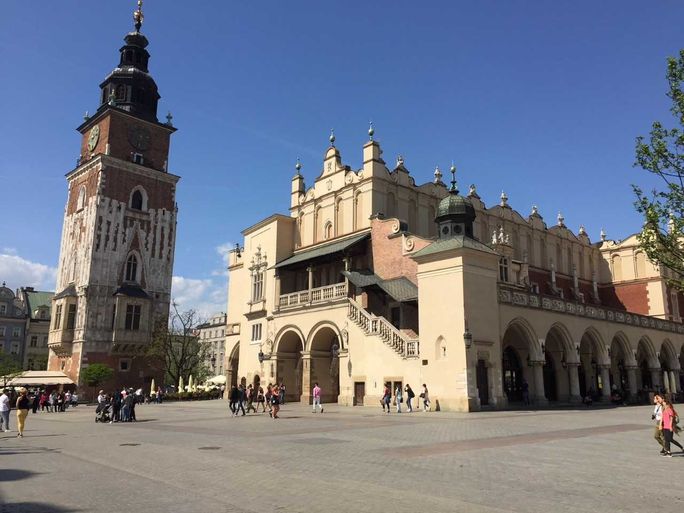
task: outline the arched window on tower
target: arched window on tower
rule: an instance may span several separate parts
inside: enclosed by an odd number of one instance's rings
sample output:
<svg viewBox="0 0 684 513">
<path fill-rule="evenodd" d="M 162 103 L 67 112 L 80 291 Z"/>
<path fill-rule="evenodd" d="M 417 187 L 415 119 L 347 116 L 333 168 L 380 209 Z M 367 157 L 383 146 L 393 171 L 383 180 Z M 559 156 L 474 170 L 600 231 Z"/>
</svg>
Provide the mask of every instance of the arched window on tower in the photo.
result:
<svg viewBox="0 0 684 513">
<path fill-rule="evenodd" d="M 324 239 L 327 240 L 333 238 L 333 226 L 331 222 L 327 221 L 324 228 Z"/>
<path fill-rule="evenodd" d="M 138 282 L 137 275 L 137 271 L 138 263 L 137 259 L 135 255 L 131 254 L 128 258 L 126 262 L 125 277 L 125 281 L 132 282 Z"/>
<path fill-rule="evenodd" d="M 125 101 L 126 99 L 126 87 L 124 84 L 120 84 L 116 86 L 115 91 L 115 97 L 117 101 Z"/>
<path fill-rule="evenodd" d="M 137 190 L 133 193 L 131 201 L 131 208 L 137 210 L 142 210 L 143 200 L 142 193 L 138 190 Z"/>
<path fill-rule="evenodd" d="M 614 255 L 611 260 L 612 264 L 613 281 L 618 281 L 622 280 L 622 270 L 621 259 L 620 255 Z"/>
<path fill-rule="evenodd" d="M 86 193 L 86 189 L 84 185 L 82 185 L 79 190 L 79 193 L 77 201 L 77 211 L 79 211 L 83 209 L 85 205 Z"/>
</svg>

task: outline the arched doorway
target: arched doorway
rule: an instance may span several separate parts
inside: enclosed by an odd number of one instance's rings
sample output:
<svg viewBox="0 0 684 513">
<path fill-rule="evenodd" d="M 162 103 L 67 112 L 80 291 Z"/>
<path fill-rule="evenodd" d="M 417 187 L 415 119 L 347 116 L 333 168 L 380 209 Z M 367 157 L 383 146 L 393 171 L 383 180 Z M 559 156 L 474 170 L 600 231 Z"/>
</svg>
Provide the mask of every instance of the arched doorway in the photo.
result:
<svg viewBox="0 0 684 513">
<path fill-rule="evenodd" d="M 509 403 L 520 402 L 523 400 L 523 370 L 520 358 L 514 348 L 509 345 L 504 349 L 502 361 L 503 379 L 503 389 Z"/>
<path fill-rule="evenodd" d="M 315 331 L 311 340 L 310 351 L 310 383 L 312 387 L 317 382 L 323 391 L 321 397 L 323 402 L 337 402 L 339 394 L 339 358 L 340 342 L 336 330 L 329 326 L 322 326 Z"/>
<path fill-rule="evenodd" d="M 544 385 L 544 394 L 548 401 L 558 401 L 558 393 L 556 375 L 556 371 L 553 356 L 548 352 L 545 353 L 546 359 L 543 367 Z"/>
<path fill-rule="evenodd" d="M 238 340 L 231 352 L 228 360 L 227 373 L 227 388 L 230 389 L 230 387 L 238 385 L 239 354 L 239 348 L 240 344 Z"/>
<path fill-rule="evenodd" d="M 477 364 L 476 371 L 476 381 L 478 390 L 478 394 L 481 406 L 485 406 L 489 405 L 489 389 L 488 370 L 486 362 L 484 359 L 479 359 Z"/>
<path fill-rule="evenodd" d="M 678 359 L 673 347 L 668 338 L 662 343 L 659 355 L 659 360 L 663 375 L 663 387 L 666 392 L 676 394 L 678 391 L 678 380 L 675 376 L 675 369 L 678 373 Z"/>
<path fill-rule="evenodd" d="M 572 362 L 576 361 L 576 350 L 573 355 L 566 328 L 560 324 L 556 324 L 548 331 L 545 341 L 545 361 L 543 370 L 544 378 L 544 391 L 546 398 L 550 401 L 571 401 L 570 380 L 569 371 L 574 369 L 568 369 L 568 362 Z M 575 390 L 575 395 L 579 392 Z"/>
<path fill-rule="evenodd" d="M 541 352 L 537 344 L 536 334 L 524 319 L 519 318 L 513 320 L 505 330 L 501 345 L 502 349 L 501 361 L 502 365 L 502 384 L 503 394 L 510 403 L 522 402 L 523 398 L 523 389 L 526 388 L 529 395 L 530 402 L 541 404 L 546 402 L 543 392 L 543 381 L 541 365 Z"/>
<path fill-rule="evenodd" d="M 606 349 L 603 341 L 598 333 L 592 327 L 584 333 L 580 342 L 579 351 L 580 366 L 578 370 L 579 376 L 579 380 L 580 394 L 582 398 L 590 396 L 594 399 L 598 399 L 599 387 L 599 364 L 603 363 L 607 363 L 608 358 Z"/>
<path fill-rule="evenodd" d="M 660 364 L 650 341 L 643 336 L 638 342 L 637 349 L 636 360 L 640 370 L 641 384 L 641 388 L 651 391 L 662 391 L 662 375 L 660 369 Z"/>
<path fill-rule="evenodd" d="M 611 390 L 617 388 L 618 393 L 623 397 L 629 400 L 631 393 L 632 387 L 630 387 L 629 378 L 627 371 L 627 367 L 630 361 L 629 346 L 621 333 L 612 338 L 610 349 L 610 372 Z"/>
<path fill-rule="evenodd" d="M 283 333 L 277 343 L 275 354 L 277 361 L 275 380 L 278 384 L 284 384 L 286 389 L 285 401 L 299 401 L 302 393 L 302 354 L 304 347 L 303 341 L 297 332 L 290 330 Z"/>
</svg>

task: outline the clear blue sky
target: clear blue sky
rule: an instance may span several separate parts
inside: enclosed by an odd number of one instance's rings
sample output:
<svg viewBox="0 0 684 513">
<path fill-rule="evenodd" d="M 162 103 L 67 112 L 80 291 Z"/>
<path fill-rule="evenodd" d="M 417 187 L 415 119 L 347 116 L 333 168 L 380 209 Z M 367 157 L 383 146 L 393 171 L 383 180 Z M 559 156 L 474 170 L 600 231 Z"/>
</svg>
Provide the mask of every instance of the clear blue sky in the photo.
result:
<svg viewBox="0 0 684 513">
<path fill-rule="evenodd" d="M 534 203 L 550 225 L 560 209 L 574 231 L 583 223 L 594 241 L 603 225 L 611 238 L 623 238 L 637 230 L 641 222 L 633 210 L 630 183 L 653 185 L 643 171 L 633 168 L 635 136 L 647 133 L 653 119 L 669 121 L 664 59 L 684 47 L 681 28 L 684 6 L 681 1 L 492 1 L 254 2 L 146 0 L 143 32 L 150 38 L 151 69 L 161 93 L 160 118 L 170 109 L 179 130 L 173 137 L 169 171 L 183 176 L 178 188 L 179 218 L 174 293 L 185 306 L 197 306 L 206 311 L 224 308 L 225 282 L 219 246 L 239 240 L 241 230 L 273 212 L 287 212 L 293 164 L 299 155 L 308 186 L 319 171 L 330 128 L 334 127 L 343 160 L 356 169 L 361 166 L 361 150 L 371 118 L 388 164 L 400 153 L 418 183 L 429 181 L 436 163 L 445 170 L 455 160 L 462 187 L 474 182 L 487 205 L 495 204 L 502 189 L 524 216 Z M 2 73 L 0 91 L 0 187 L 3 211 L 0 227 L 0 278 L 12 286 L 53 287 L 67 190 L 64 174 L 73 169 L 79 150 L 78 126 L 85 111 L 96 111 L 101 80 L 116 66 L 123 35 L 132 28 L 133 0 L 87 2 L 72 0 L 36 0 L 29 2 L 4 2 L 0 30 Z"/>
</svg>

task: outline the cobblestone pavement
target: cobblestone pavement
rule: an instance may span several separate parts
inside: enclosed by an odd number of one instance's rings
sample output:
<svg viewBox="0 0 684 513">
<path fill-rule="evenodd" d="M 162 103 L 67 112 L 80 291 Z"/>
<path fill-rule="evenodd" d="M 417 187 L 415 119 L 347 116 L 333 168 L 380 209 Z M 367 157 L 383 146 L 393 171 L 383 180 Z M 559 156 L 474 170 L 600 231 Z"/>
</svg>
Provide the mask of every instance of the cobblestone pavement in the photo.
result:
<svg viewBox="0 0 684 513">
<path fill-rule="evenodd" d="M 94 408 L 81 406 L 61 414 L 40 413 L 28 417 L 26 436 L 19 440 L 14 432 L 0 434 L 0 512 L 204 512 L 413 512 L 653 512 L 659 509 L 678 511 L 684 507 L 684 455 L 659 457 L 648 407 L 546 411 L 487 412 L 468 414 L 438 412 L 384 415 L 379 408 L 326 406 L 324 414 L 312 414 L 308 407 L 285 404 L 279 421 L 262 414 L 233 418 L 223 401 L 138 406 L 138 423 L 104 425 L 94 423 Z"/>
</svg>

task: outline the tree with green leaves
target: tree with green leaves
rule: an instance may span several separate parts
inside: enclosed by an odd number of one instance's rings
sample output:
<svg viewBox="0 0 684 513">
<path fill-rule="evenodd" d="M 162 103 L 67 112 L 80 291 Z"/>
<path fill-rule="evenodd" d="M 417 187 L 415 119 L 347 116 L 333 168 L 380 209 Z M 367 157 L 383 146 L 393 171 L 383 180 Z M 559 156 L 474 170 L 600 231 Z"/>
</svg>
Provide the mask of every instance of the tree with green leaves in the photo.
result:
<svg viewBox="0 0 684 513">
<path fill-rule="evenodd" d="M 98 363 L 93 363 L 84 368 L 81 372 L 81 381 L 88 386 L 94 387 L 98 387 L 112 378 L 114 374 L 114 370 L 110 367 L 104 364 Z"/>
<path fill-rule="evenodd" d="M 2 384 L 3 388 L 6 387 L 7 383 L 17 376 L 22 373 L 23 370 L 21 362 L 16 355 L 0 352 L 0 376 L 3 382 Z"/>
<path fill-rule="evenodd" d="M 641 246 L 649 258 L 658 265 L 671 271 L 667 276 L 669 283 L 679 288 L 684 288 L 684 239 L 681 234 L 684 227 L 684 94 L 682 87 L 684 80 L 684 50 L 680 50 L 678 58 L 668 58 L 666 75 L 669 86 L 667 94 L 671 102 L 670 110 L 679 126 L 667 129 L 661 122 L 654 122 L 648 137 L 639 136 L 636 141 L 636 165 L 660 178 L 662 186 L 647 194 L 637 186 L 633 186 L 637 199 L 635 203 L 637 211 L 644 216 L 644 226 L 638 237 Z"/>
<path fill-rule="evenodd" d="M 196 382 L 201 382 L 210 375 L 206 365 L 209 347 L 199 341 L 198 326 L 202 324 L 196 311 L 192 310 L 180 312 L 176 303 L 172 303 L 172 308 L 169 323 L 159 323 L 155 329 L 151 345 L 146 352 L 151 362 L 156 362 L 165 369 L 167 383 L 177 384 L 181 375 L 186 382 L 191 374 Z"/>
</svg>

